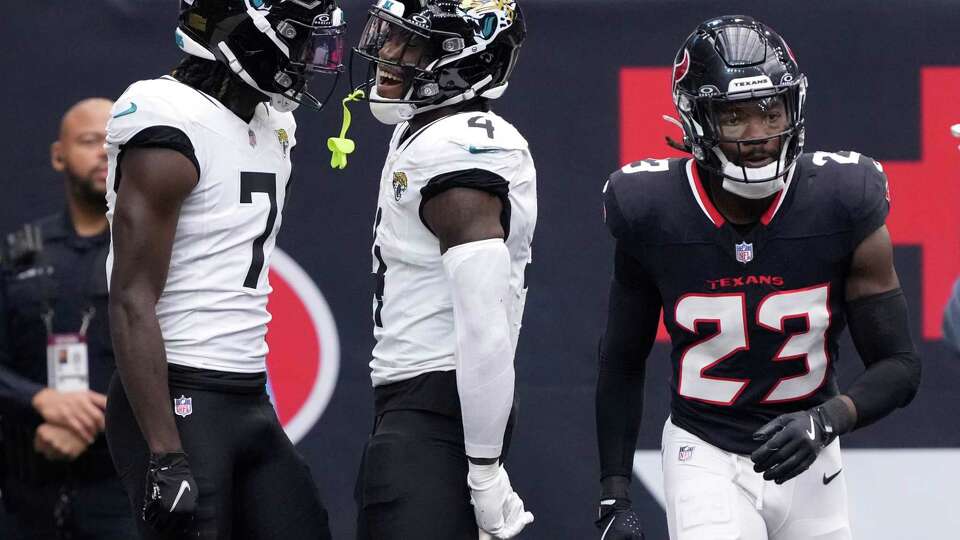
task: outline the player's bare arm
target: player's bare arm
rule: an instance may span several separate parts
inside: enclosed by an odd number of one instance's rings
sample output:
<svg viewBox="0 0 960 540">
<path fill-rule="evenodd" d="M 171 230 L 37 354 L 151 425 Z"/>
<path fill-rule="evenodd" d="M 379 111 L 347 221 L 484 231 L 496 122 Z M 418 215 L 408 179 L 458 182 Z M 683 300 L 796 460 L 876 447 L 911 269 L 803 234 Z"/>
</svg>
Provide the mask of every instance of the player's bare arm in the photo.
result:
<svg viewBox="0 0 960 540">
<path fill-rule="evenodd" d="M 441 243 L 441 252 L 446 253 L 449 248 L 466 243 L 504 237 L 504 231 L 500 219 L 503 204 L 497 196 L 477 189 L 458 187 L 448 190 L 428 200 L 423 207 L 423 218 Z"/>
<path fill-rule="evenodd" d="M 783 415 L 758 431 L 760 438 L 771 437 L 752 455 L 757 472 L 763 471 L 765 477 L 781 483 L 804 471 L 812 463 L 820 449 L 838 436 L 872 423 L 889 414 L 897 408 L 906 406 L 913 399 L 920 382 L 921 364 L 910 335 L 907 307 L 893 263 L 893 248 L 887 228 L 882 226 L 861 242 L 854 251 L 846 284 L 846 299 L 848 323 L 853 341 L 866 369 L 844 393 L 829 400 L 813 410 Z"/>
<path fill-rule="evenodd" d="M 169 400 L 166 353 L 155 309 L 165 283 L 181 204 L 199 180 L 197 170 L 191 162 L 178 151 L 156 148 L 135 148 L 125 152 L 120 166 L 122 186 L 118 186 L 117 203 L 112 232 L 114 251 L 114 264 L 111 282 L 110 312 L 117 367 L 134 412 L 151 452 L 159 454 L 182 451 L 182 447 Z"/>
<path fill-rule="evenodd" d="M 662 302 L 655 284 L 647 275 L 638 269 L 634 257 L 618 244 L 615 257 L 615 267 L 609 295 L 607 326 L 600 345 L 598 378 L 595 399 L 598 444 L 601 464 L 601 501 L 596 524 L 604 534 L 605 539 L 642 538 L 639 519 L 630 507 L 629 488 L 632 475 L 633 459 L 643 411 L 643 391 L 646 361 L 656 337 Z"/>
</svg>

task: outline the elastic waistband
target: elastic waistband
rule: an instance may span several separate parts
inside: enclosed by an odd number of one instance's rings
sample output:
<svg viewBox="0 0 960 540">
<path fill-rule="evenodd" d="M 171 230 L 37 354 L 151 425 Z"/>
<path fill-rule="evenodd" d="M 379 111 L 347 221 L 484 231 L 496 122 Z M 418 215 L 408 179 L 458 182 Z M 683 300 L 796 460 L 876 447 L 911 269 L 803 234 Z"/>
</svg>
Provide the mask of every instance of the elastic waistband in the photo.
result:
<svg viewBox="0 0 960 540">
<path fill-rule="evenodd" d="M 243 394 L 262 394 L 266 393 L 267 372 L 251 373 L 238 373 L 198 369 L 168 363 L 169 382 L 171 387 L 195 390 L 215 390 L 228 393 Z"/>
<path fill-rule="evenodd" d="M 427 411 L 453 418 L 460 418 L 461 414 L 459 396 L 456 383 L 456 371 L 435 371 L 426 373 L 410 379 L 374 388 L 375 404 L 375 413 L 378 417 L 386 412 L 400 410 L 420 410 Z"/>
</svg>

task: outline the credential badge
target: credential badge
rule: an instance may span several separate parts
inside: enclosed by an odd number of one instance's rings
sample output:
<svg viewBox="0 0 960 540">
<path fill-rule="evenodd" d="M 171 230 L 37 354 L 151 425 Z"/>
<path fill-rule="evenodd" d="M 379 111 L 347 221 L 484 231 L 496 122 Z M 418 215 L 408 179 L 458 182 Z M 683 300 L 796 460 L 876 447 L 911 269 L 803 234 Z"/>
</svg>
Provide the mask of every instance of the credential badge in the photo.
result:
<svg viewBox="0 0 960 540">
<path fill-rule="evenodd" d="M 399 202 L 401 199 L 408 186 L 408 180 L 406 174 L 402 172 L 394 172 L 392 184 L 394 189 L 395 200 Z"/>
<path fill-rule="evenodd" d="M 748 243 L 744 241 L 735 245 L 736 260 L 741 263 L 744 264 L 748 263 L 753 260 L 754 254 L 752 243 Z"/>
<path fill-rule="evenodd" d="M 181 395 L 181 397 L 174 399 L 174 411 L 177 416 L 186 417 L 192 414 L 192 398 Z"/>
</svg>

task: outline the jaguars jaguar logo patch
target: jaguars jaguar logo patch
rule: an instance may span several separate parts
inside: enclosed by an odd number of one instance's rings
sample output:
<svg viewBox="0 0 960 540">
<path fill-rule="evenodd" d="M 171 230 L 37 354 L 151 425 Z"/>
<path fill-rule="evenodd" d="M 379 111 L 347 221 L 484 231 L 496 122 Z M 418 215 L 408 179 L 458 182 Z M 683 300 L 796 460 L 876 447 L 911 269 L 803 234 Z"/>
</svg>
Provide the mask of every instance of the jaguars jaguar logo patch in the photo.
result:
<svg viewBox="0 0 960 540">
<path fill-rule="evenodd" d="M 408 185 L 408 180 L 406 174 L 402 172 L 394 172 L 392 184 L 394 191 L 395 200 L 399 202 L 407 189 Z"/>
<path fill-rule="evenodd" d="M 286 157 L 289 144 L 289 137 L 285 129 L 281 128 L 276 131 L 277 137 L 282 149 L 283 156 Z"/>
</svg>

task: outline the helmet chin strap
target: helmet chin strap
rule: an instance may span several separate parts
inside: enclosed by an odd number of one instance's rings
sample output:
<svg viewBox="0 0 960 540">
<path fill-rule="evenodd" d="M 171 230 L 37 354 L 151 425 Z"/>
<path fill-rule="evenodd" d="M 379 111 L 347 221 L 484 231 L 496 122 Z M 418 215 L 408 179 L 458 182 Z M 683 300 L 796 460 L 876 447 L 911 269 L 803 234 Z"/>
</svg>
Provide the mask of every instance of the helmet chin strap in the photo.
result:
<svg viewBox="0 0 960 540">
<path fill-rule="evenodd" d="M 749 199 L 763 199 L 771 196 L 782 190 L 785 186 L 784 180 L 793 164 L 789 168 L 785 166 L 787 149 L 790 141 L 789 137 L 784 141 L 778 160 L 761 167 L 752 168 L 733 164 L 718 146 L 714 146 L 712 150 L 719 159 L 722 166 L 721 172 L 723 177 L 722 188 L 735 195 Z"/>
<path fill-rule="evenodd" d="M 218 48 L 228 61 L 228 64 L 232 71 L 251 87 L 259 91 L 269 97 L 271 106 L 277 111 L 282 113 L 295 111 L 299 106 L 299 103 L 283 95 L 267 91 L 259 87 L 250 75 L 245 70 L 239 61 L 226 43 L 221 41 L 218 45 Z"/>
<path fill-rule="evenodd" d="M 387 125 L 396 125 L 409 120 L 413 118 L 416 113 L 416 109 L 412 104 L 404 102 L 398 99 L 393 99 L 381 97 L 377 92 L 377 86 L 375 83 L 369 92 L 369 105 L 372 115 L 380 122 Z"/>
<path fill-rule="evenodd" d="M 415 115 L 468 101 L 478 96 L 493 99 L 499 98 L 505 92 L 506 84 L 481 92 L 480 89 L 490 83 L 493 79 L 492 75 L 488 75 L 460 94 L 438 103 L 422 106 L 400 100 L 393 100 L 379 96 L 375 83 L 370 92 L 370 106 L 371 112 L 378 121 L 387 125 L 395 125 L 412 119 Z M 413 87 L 407 92 L 407 100 L 412 96 Z"/>
</svg>

